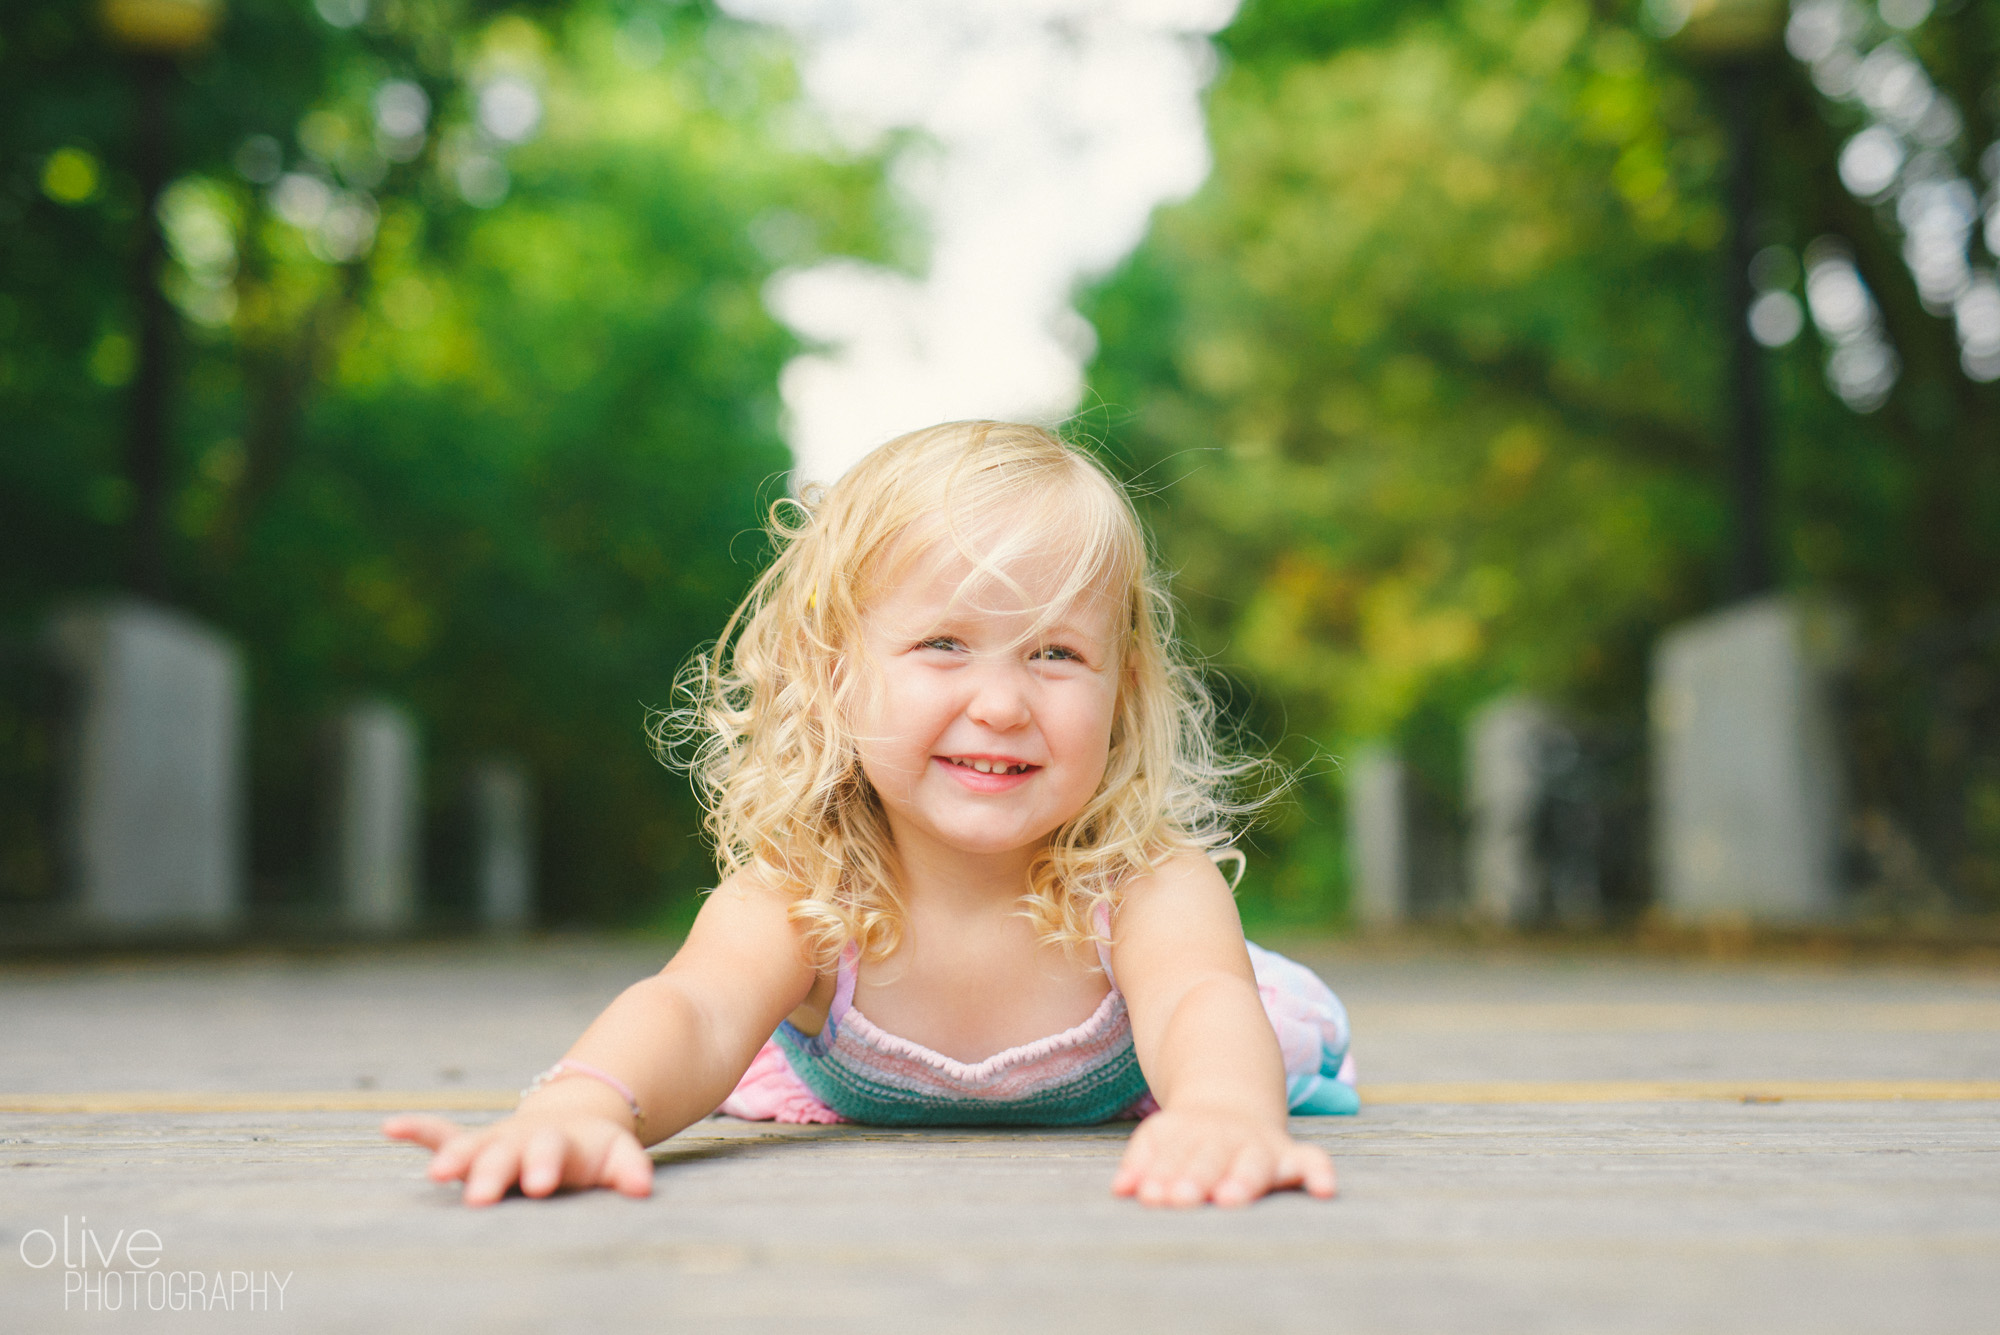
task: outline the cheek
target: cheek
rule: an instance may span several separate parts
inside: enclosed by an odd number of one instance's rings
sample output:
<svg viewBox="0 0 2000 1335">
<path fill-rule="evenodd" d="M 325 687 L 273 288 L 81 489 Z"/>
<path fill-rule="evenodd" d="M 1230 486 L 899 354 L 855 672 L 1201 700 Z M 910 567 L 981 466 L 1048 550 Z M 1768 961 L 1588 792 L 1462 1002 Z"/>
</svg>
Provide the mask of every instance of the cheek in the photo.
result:
<svg viewBox="0 0 2000 1335">
<path fill-rule="evenodd" d="M 864 754 L 871 752 L 883 756 L 928 749 L 949 713 L 937 684 L 924 672 L 900 672 L 892 667 L 878 677 L 878 684 L 857 712 L 864 719 L 864 726 L 856 730 L 857 740 Z"/>
<path fill-rule="evenodd" d="M 894 788 L 897 769 L 905 768 L 898 759 L 898 736 L 894 725 L 897 713 L 893 700 L 891 683 L 873 664 L 862 668 L 866 677 L 853 683 L 855 688 L 843 712 L 843 722 L 863 774 L 879 792 L 885 785 Z"/>
<path fill-rule="evenodd" d="M 1094 692 L 1074 701 L 1065 720 L 1067 734 L 1072 740 L 1072 751 L 1075 759 L 1091 771 L 1092 785 L 1101 778 L 1104 765 L 1108 759 L 1115 709 L 1115 694 Z"/>
</svg>

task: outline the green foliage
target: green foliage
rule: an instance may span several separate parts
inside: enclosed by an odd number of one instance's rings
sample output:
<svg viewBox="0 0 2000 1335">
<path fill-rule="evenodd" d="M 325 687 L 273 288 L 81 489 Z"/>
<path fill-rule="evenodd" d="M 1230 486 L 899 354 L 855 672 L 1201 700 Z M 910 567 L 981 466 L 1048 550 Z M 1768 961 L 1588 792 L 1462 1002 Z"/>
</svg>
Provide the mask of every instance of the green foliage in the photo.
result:
<svg viewBox="0 0 2000 1335">
<path fill-rule="evenodd" d="M 1711 498 L 1687 477 L 1709 461 L 1714 372 L 1705 271 L 1723 225 L 1710 188 L 1720 150 L 1684 79 L 1662 70 L 1630 32 L 1594 23 L 1581 5 L 1558 5 L 1403 25 L 1392 40 L 1267 70 L 1236 69 L 1213 96 L 1217 174 L 1197 200 L 1163 217 L 1146 249 L 1098 295 L 1092 311 L 1106 349 L 1093 384 L 1112 412 L 1132 415 L 1113 435 L 1173 506 L 1180 585 L 1204 640 L 1285 701 L 1290 729 L 1327 740 L 1396 732 L 1434 698 L 1473 699 L 1514 680 L 1545 686 L 1617 681 L 1659 607 L 1693 603 L 1721 521 Z"/>
<path fill-rule="evenodd" d="M 765 33 L 689 9 L 585 3 L 487 20 L 454 4 L 405 6 L 395 27 L 293 32 L 274 42 L 296 85 L 235 115 L 229 100 L 249 78 L 230 43 L 187 70 L 185 172 L 162 203 L 174 259 L 163 281 L 184 317 L 175 409 L 174 568 L 177 596 L 242 640 L 252 665 L 257 894 L 273 903 L 312 895 L 317 720 L 359 693 L 407 700 L 422 718 L 435 806 L 448 812 L 461 765 L 484 752 L 522 756 L 539 785 L 544 912 L 555 919 L 642 920 L 710 875 L 690 793 L 649 755 L 642 724 L 687 653 L 716 631 L 762 555 L 755 530 L 790 461 L 776 432 L 776 375 L 794 345 L 762 308 L 759 289 L 775 267 L 831 250 L 868 253 L 880 231 L 873 165 L 827 161 L 805 150 L 787 53 Z M 133 227 L 115 120 L 87 134 L 50 80 L 15 95 L 51 128 L 9 132 L 7 171 L 31 174 L 62 143 L 103 164 L 107 186 L 79 205 L 13 195 L 25 246 L 4 262 L 0 319 L 9 321 L 0 409 L 15 424 L 0 452 L 5 616 L 28 628 L 57 597 L 115 581 L 123 507 L 119 419 L 131 340 L 117 259 Z M 287 222 L 233 161 L 249 133 L 281 135 L 287 159 L 347 199 L 366 188 L 377 216 L 372 247 L 346 260 L 322 233 Z M 435 110 L 425 153 L 410 162 L 368 163 L 375 93 L 390 76 L 418 81 Z M 533 139 L 507 150 L 474 132 L 476 89 L 499 73 L 538 88 L 545 114 Z M 473 154 L 504 162 L 505 199 L 494 203 L 492 172 L 464 188 Z M 98 79 L 115 107 L 116 67 Z"/>
<path fill-rule="evenodd" d="M 1575 0 L 1469 0 L 1410 8 L 1347 0 L 1253 0 L 1222 44 L 1237 57 L 1210 97 L 1216 173 L 1196 199 L 1161 214 L 1146 245 L 1088 299 L 1103 349 L 1091 376 L 1110 451 L 1156 498 L 1163 543 L 1199 647 L 1247 685 L 1253 723 L 1308 774 L 1289 813 L 1261 837 L 1277 868 L 1245 883 L 1250 912 L 1292 917 L 1295 905 L 1337 905 L 1338 758 L 1366 737 L 1396 737 L 1434 793 L 1456 793 L 1464 715 L 1497 692 L 1528 687 L 1628 736 L 1640 727 L 1647 651 L 1662 627 L 1711 606 L 1721 592 L 1728 328 L 1721 280 L 1725 146 L 1702 76 L 1644 38 L 1628 19 Z M 1924 472 L 1906 456 L 1903 395 L 1880 420 L 1858 420 L 1824 390 L 1810 337 L 1774 358 L 1786 579 L 1863 591 L 1877 617 L 1942 584 L 1948 556 L 1922 557 Z M 1796 73 L 1772 67 L 1773 189 L 1764 238 L 1796 245 L 1833 225 L 1856 233 L 1831 165 L 1837 142 Z M 1992 395 L 1957 378 L 1946 420 L 1975 430 Z M 1919 311 L 1895 329 L 1899 345 L 1937 339 L 1939 322 Z M 1990 564 L 1960 593 L 1960 608 L 1995 594 Z M 1909 279 L 1879 263 L 1869 276 L 1878 289 Z M 1975 529 L 1961 517 L 1946 529 L 1961 546 Z"/>
</svg>

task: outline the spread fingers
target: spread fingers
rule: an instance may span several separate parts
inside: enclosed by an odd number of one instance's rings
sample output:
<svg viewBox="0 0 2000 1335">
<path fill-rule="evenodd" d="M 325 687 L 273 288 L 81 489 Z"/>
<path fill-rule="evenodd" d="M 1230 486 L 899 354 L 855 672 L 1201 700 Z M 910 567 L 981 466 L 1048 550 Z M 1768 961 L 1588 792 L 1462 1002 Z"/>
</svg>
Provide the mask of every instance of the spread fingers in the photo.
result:
<svg viewBox="0 0 2000 1335">
<path fill-rule="evenodd" d="M 1117 1195 L 1128 1196 L 1135 1194 L 1150 1170 L 1155 1158 L 1148 1139 L 1135 1135 L 1128 1145 L 1112 1183 L 1112 1192 Z"/>
<path fill-rule="evenodd" d="M 1274 1184 L 1274 1174 L 1278 1164 L 1271 1152 L 1260 1144 L 1250 1144 L 1239 1151 L 1226 1173 L 1213 1189 L 1212 1198 L 1216 1205 L 1230 1207 L 1246 1205 L 1265 1194 Z"/>
<path fill-rule="evenodd" d="M 544 1127 L 530 1137 L 522 1153 L 519 1179 L 523 1194 L 532 1197 L 543 1197 L 552 1193 L 563 1182 L 565 1162 L 569 1147 L 563 1134 L 554 1128 Z"/>
<path fill-rule="evenodd" d="M 415 1114 L 390 1117 L 383 1122 L 381 1128 L 383 1134 L 390 1138 L 418 1143 L 434 1151 L 458 1133 L 459 1129 L 454 1123 L 434 1115 Z"/>
<path fill-rule="evenodd" d="M 1146 1204 L 1185 1208 L 1203 1204 L 1229 1165 L 1228 1151 L 1209 1145 L 1203 1145 L 1185 1157 L 1168 1172 L 1154 1172 L 1141 1188 L 1140 1197 Z"/>
<path fill-rule="evenodd" d="M 1274 1186 L 1299 1187 L 1314 1197 L 1326 1199 L 1337 1194 L 1337 1180 L 1334 1165 L 1326 1151 L 1315 1145 L 1294 1142 L 1279 1164 Z"/>
<path fill-rule="evenodd" d="M 470 1205 L 488 1205 L 499 1200 L 516 1180 L 520 1172 L 522 1149 L 518 1142 L 502 1139 L 487 1143 L 478 1153 L 465 1174 L 464 1201 Z"/>
<path fill-rule="evenodd" d="M 485 1133 L 461 1131 L 453 1135 L 437 1148 L 426 1174 L 434 1181 L 443 1182 L 463 1178 L 471 1164 L 489 1140 Z"/>
<path fill-rule="evenodd" d="M 644 1197 L 650 1194 L 653 1181 L 654 1165 L 650 1155 L 632 1138 L 620 1135 L 613 1142 L 605 1161 L 601 1177 L 602 1185 L 609 1186 L 630 1197 Z"/>
</svg>

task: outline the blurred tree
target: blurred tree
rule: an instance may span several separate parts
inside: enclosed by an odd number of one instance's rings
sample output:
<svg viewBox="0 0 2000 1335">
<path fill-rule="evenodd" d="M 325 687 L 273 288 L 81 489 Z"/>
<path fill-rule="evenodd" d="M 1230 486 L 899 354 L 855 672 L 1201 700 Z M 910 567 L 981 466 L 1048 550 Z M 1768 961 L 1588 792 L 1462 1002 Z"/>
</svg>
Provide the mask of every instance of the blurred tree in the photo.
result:
<svg viewBox="0 0 2000 1335">
<path fill-rule="evenodd" d="M 1563 701 L 1612 734 L 1639 735 L 1647 653 L 1658 631 L 1722 595 L 1726 328 L 1721 270 L 1723 141 L 1701 78 L 1647 38 L 1628 9 L 1569 0 L 1474 0 L 1398 7 L 1364 0 L 1252 0 L 1222 42 L 1231 59 L 1210 98 L 1216 173 L 1195 200 L 1161 214 L 1146 245 L 1088 298 L 1103 349 L 1092 374 L 1109 448 L 1173 517 L 1158 527 L 1198 644 L 1243 683 L 1255 724 L 1312 772 L 1293 811 L 1264 836 L 1278 869 L 1246 887 L 1258 911 L 1311 920 L 1339 910 L 1343 862 L 1330 762 L 1365 737 L 1396 736 L 1435 793 L 1457 792 L 1463 716 L 1493 693 L 1524 686 Z M 1827 391 L 1809 338 L 1774 356 L 1784 581 L 1853 590 L 1876 620 L 1960 611 L 1994 596 L 1997 528 L 1973 520 L 1996 501 L 1988 468 L 1971 490 L 1940 454 L 1914 451 L 1906 413 L 1939 413 L 1938 433 L 1990 430 L 1992 389 L 1967 382 L 1899 391 L 1883 414 L 1858 418 Z M 1838 187 L 1835 128 L 1794 66 L 1772 105 L 1766 240 L 1792 247 L 1835 227 L 1852 235 L 1877 288 L 1910 288 L 1869 218 Z M 1928 533 L 1922 493 L 1958 484 L 1962 496 L 1948 536 Z M 1889 312 L 1896 337 L 1952 348 L 1921 308 Z"/>
<path fill-rule="evenodd" d="M 313 894 L 314 724 L 344 697 L 378 690 L 413 702 L 423 718 L 440 807 L 460 761 L 485 750 L 521 754 L 539 783 L 545 913 L 555 919 L 633 920 L 707 876 L 690 794 L 649 756 L 642 726 L 685 654 L 714 631 L 755 568 L 757 516 L 790 463 L 776 432 L 775 376 L 793 345 L 760 305 L 760 285 L 779 266 L 831 251 L 869 254 L 881 230 L 874 166 L 819 156 L 781 44 L 701 6 L 581 2 L 498 13 L 446 0 L 370 8 L 363 0 L 319 0 L 317 9 L 242 0 L 210 53 L 186 63 L 177 176 L 159 210 L 172 257 L 162 280 L 181 316 L 168 555 L 176 595 L 244 640 L 252 665 L 257 894 L 279 904 Z M 117 116 L 91 110 L 116 84 L 80 12 L 0 24 L 8 253 L 0 262 L 0 534 L 0 611 L 24 629 L 57 597 L 115 581 L 115 534 L 131 501 L 117 464 L 117 392 L 131 371 L 132 336 L 115 264 L 133 229 Z M 66 162 L 87 164 L 91 189 L 50 185 Z"/>
</svg>

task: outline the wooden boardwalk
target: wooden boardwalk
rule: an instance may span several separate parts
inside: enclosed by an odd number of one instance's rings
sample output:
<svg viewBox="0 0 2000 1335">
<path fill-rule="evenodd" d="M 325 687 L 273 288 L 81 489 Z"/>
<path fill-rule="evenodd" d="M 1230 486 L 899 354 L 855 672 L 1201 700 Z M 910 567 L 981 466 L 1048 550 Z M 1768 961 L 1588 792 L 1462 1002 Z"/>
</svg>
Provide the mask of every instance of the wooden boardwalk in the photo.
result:
<svg viewBox="0 0 2000 1335">
<path fill-rule="evenodd" d="M 654 1197 L 639 1203 L 597 1194 L 468 1211 L 421 1177 L 421 1155 L 376 1137 L 380 1109 L 422 1104 L 488 1117 L 624 983 L 657 964 L 656 951 L 623 943 L 541 942 L 294 959 L 239 957 L 132 965 L 12 966 L 0 972 L 0 1331 L 207 1329 L 216 1323 L 302 1331 L 771 1330 L 780 1323 L 822 1331 L 1991 1332 L 2000 1284 L 2000 974 L 1975 970 L 1734 965 L 1333 949 L 1306 952 L 1351 1003 L 1367 1107 L 1359 1118 L 1299 1122 L 1336 1155 L 1343 1196 L 1329 1205 L 1286 1196 L 1241 1212 L 1149 1213 L 1106 1194 L 1123 1132 L 1003 1133 L 761 1128 L 712 1120 L 659 1148 Z M 105 1249 L 141 1230 L 160 1250 L 68 1266 L 46 1243 Z"/>
</svg>

